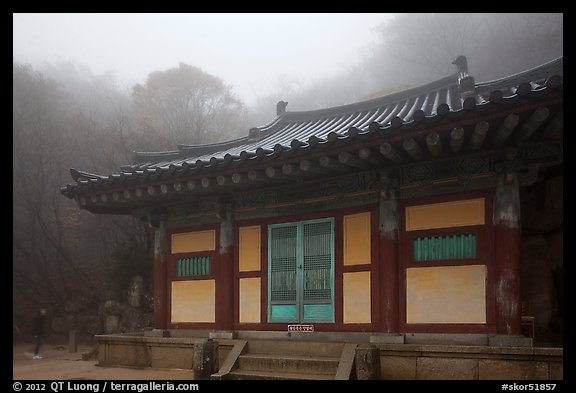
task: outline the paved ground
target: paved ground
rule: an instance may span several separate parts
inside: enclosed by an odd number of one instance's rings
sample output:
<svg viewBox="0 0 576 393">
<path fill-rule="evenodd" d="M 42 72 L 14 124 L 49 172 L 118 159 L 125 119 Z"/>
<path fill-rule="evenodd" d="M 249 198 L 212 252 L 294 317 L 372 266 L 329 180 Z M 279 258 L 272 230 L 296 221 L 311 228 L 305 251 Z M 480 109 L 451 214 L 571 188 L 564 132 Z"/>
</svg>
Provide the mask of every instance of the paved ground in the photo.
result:
<svg viewBox="0 0 576 393">
<path fill-rule="evenodd" d="M 97 365 L 97 360 L 87 361 L 82 360 L 82 353 L 88 352 L 91 348 L 87 346 L 79 346 L 77 353 L 69 353 L 67 347 L 62 345 L 51 345 L 47 344 L 43 346 L 41 353 L 45 358 L 41 360 L 32 360 L 30 353 L 32 349 L 32 344 L 13 344 L 13 380 L 76 380 L 80 379 L 95 380 L 191 380 L 192 371 L 180 370 L 163 370 L 141 369 L 114 367 L 102 367 Z"/>
</svg>

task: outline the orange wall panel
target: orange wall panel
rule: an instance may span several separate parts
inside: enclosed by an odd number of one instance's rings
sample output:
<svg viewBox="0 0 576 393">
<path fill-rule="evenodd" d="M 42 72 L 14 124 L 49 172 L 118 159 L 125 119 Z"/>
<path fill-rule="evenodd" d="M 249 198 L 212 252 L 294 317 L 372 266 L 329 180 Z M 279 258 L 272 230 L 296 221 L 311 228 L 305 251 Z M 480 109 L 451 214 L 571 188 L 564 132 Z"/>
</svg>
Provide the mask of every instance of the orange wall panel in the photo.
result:
<svg viewBox="0 0 576 393">
<path fill-rule="evenodd" d="M 261 282 L 261 278 L 241 278 L 239 281 L 239 323 L 260 323 L 261 310 L 260 306 L 261 302 L 261 292 L 260 288 Z"/>
<path fill-rule="evenodd" d="M 189 281 L 173 281 L 172 286 L 171 323 L 194 322 L 215 323 L 215 280 L 191 280 Z"/>
<path fill-rule="evenodd" d="M 206 231 L 199 231 L 183 233 L 172 234 L 171 239 L 171 250 L 172 254 L 190 252 L 211 251 L 215 250 L 216 240 L 216 235 L 215 230 L 208 230 Z"/>
<path fill-rule="evenodd" d="M 343 323 L 371 323 L 371 300 L 370 271 L 343 273 Z"/>
<path fill-rule="evenodd" d="M 472 199 L 431 204 L 411 206 L 406 207 L 406 231 L 423 230 L 478 225 L 483 225 L 485 222 L 485 198 Z"/>
<path fill-rule="evenodd" d="M 367 264 L 371 263 L 371 233 L 370 212 L 363 213 L 344 216 L 343 220 L 344 234 L 344 265 L 348 266 L 352 265 Z"/>
<path fill-rule="evenodd" d="M 465 266 L 451 266 L 410 268 L 406 270 L 406 309 L 407 323 L 486 323 L 486 265 L 467 265 Z"/>
<path fill-rule="evenodd" d="M 239 272 L 260 271 L 261 249 L 261 241 L 260 226 L 251 226 L 247 227 L 239 227 Z"/>
</svg>

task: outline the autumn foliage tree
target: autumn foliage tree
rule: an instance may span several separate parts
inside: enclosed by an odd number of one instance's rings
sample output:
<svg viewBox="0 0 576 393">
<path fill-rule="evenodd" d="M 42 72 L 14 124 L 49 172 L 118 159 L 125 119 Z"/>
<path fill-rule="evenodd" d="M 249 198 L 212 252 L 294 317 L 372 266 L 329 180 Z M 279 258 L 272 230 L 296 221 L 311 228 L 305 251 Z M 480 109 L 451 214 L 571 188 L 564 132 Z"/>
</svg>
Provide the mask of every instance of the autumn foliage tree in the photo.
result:
<svg viewBox="0 0 576 393">
<path fill-rule="evenodd" d="M 245 122 L 245 107 L 222 80 L 196 67 L 181 63 L 179 67 L 151 73 L 144 84 L 137 84 L 133 89 L 133 105 L 137 123 L 150 145 L 154 145 L 157 149 L 174 149 L 177 144 L 199 144 L 220 141 L 243 135 L 248 132 Z"/>
</svg>

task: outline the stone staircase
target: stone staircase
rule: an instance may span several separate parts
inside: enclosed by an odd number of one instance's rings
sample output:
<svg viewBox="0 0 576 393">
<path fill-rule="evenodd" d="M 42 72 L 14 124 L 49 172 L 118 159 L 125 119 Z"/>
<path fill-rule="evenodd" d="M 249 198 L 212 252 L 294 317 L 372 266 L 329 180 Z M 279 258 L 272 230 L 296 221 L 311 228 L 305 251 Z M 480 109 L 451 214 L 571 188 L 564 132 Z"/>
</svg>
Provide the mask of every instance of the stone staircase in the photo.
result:
<svg viewBox="0 0 576 393">
<path fill-rule="evenodd" d="M 348 344 L 332 342 L 318 342 L 279 340 L 249 340 L 243 348 L 237 351 L 237 356 L 229 371 L 217 379 L 249 380 L 260 379 L 289 380 L 316 380 L 349 379 L 354 358 L 354 350 L 357 344 Z"/>
</svg>

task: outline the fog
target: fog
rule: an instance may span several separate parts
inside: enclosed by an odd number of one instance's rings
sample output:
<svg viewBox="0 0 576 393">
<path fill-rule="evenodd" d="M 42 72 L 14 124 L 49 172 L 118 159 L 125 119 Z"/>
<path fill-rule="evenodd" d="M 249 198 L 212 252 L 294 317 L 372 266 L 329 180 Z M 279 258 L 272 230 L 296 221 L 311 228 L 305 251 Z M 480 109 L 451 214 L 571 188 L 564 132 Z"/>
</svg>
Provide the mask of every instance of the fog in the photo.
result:
<svg viewBox="0 0 576 393">
<path fill-rule="evenodd" d="M 59 188 L 72 181 L 70 168 L 107 176 L 134 161 L 133 151 L 173 151 L 178 144 L 206 144 L 248 135 L 248 129 L 274 120 L 278 100 L 288 101 L 287 111 L 309 110 L 354 102 L 425 83 L 456 73 L 452 61 L 459 55 L 467 56 L 469 73 L 479 82 L 504 77 L 539 65 L 563 55 L 563 14 L 506 14 L 13 14 L 13 318 L 24 318 L 30 309 L 42 304 L 61 314 L 68 310 L 94 317 L 104 302 L 125 291 L 132 277 L 141 275 L 152 289 L 152 229 L 132 216 L 93 215 L 61 195 Z M 101 326 L 97 325 L 90 331 L 101 333 Z M 144 309 L 152 314 L 152 303 Z"/>
<path fill-rule="evenodd" d="M 150 72 L 167 69 L 176 66 L 181 62 L 199 67 L 205 71 L 222 79 L 248 104 L 253 104 L 256 96 L 269 93 L 281 77 L 307 82 L 324 77 L 333 76 L 356 63 L 377 39 L 376 27 L 390 18 L 392 14 L 264 14 L 73 14 L 13 14 L 13 59 L 41 67 L 44 61 L 72 60 L 87 67 L 96 74 L 114 71 L 118 79 L 127 86 L 143 82 Z"/>
</svg>

